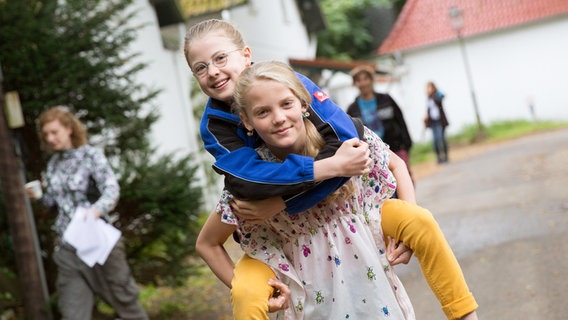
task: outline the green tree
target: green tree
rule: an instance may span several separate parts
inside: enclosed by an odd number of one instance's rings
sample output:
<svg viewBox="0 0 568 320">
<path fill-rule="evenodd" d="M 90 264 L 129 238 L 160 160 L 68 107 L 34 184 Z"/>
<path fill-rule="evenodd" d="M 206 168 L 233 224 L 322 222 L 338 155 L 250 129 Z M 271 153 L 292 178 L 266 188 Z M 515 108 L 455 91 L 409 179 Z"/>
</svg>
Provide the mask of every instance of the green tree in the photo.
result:
<svg viewBox="0 0 568 320">
<path fill-rule="evenodd" d="M 38 178 L 46 159 L 40 149 L 35 120 L 42 111 L 54 105 L 68 105 L 87 126 L 91 143 L 104 147 L 120 179 L 122 197 L 116 210 L 121 215 L 118 224 L 127 240 L 129 256 L 139 281 L 175 280 L 189 270 L 186 257 L 193 253 L 197 225 L 195 217 L 201 212 L 201 190 L 196 184 L 195 166 L 191 156 L 168 155 L 157 157 L 148 140 L 149 129 L 158 117 L 153 99 L 159 92 L 135 82 L 135 75 L 147 65 L 129 47 L 136 35 L 137 26 L 127 24 L 136 13 L 132 9 L 133 0 L 0 0 L 0 56 L 4 77 L 4 91 L 18 91 L 27 125 L 15 132 L 23 148 L 28 178 Z M 51 250 L 52 239 L 49 227 L 53 219 L 53 214 L 34 205 L 41 246 L 47 255 Z M 48 271 L 48 276 L 52 284 L 53 274 Z M 50 259 L 46 259 L 46 266 L 50 269 Z"/>
<path fill-rule="evenodd" d="M 376 48 L 373 45 L 373 39 L 369 29 L 369 24 L 367 11 L 371 8 L 383 7 L 388 8 L 394 7 L 397 12 L 404 4 L 405 0 L 346 0 L 342 1 L 330 0 L 321 0 L 321 5 L 327 24 L 326 30 L 320 31 L 317 35 L 318 44 L 317 53 L 318 57 L 330 58 L 340 60 L 360 60 L 372 57 Z"/>
<path fill-rule="evenodd" d="M 145 157 L 126 158 L 122 165 L 121 180 L 121 199 L 116 209 L 122 215 L 118 225 L 123 232 L 127 231 L 128 244 L 131 249 L 129 257 L 135 261 L 131 266 L 139 281 L 157 284 L 182 284 L 193 270 L 189 264 L 188 257 L 194 254 L 195 241 L 198 233 L 202 191 L 196 179 L 196 174 L 197 167 L 187 165 L 194 162 L 190 155 L 176 160 L 172 154 L 162 157 L 149 166 L 145 161 Z M 124 215 L 122 213 L 136 213 Z"/>
</svg>

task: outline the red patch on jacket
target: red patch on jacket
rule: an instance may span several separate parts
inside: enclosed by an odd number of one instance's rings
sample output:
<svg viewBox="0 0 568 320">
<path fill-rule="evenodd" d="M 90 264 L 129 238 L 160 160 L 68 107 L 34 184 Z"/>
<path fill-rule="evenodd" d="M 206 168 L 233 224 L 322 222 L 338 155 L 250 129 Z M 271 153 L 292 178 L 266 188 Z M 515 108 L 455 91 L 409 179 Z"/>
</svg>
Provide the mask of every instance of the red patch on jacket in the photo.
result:
<svg viewBox="0 0 568 320">
<path fill-rule="evenodd" d="M 322 91 L 318 91 L 313 94 L 313 96 L 320 102 L 322 102 L 328 99 L 329 99 L 328 95 Z"/>
</svg>

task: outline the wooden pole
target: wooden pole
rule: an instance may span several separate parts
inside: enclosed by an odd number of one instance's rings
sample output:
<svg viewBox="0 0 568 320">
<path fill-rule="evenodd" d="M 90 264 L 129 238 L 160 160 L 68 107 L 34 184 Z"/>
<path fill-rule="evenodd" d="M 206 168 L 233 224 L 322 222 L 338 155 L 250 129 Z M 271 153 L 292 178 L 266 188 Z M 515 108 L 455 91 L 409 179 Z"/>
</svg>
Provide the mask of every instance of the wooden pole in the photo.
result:
<svg viewBox="0 0 568 320">
<path fill-rule="evenodd" d="M 3 78 L 0 65 L 0 181 L 10 232 L 14 245 L 14 251 L 18 277 L 22 294 L 26 319 L 52 319 L 51 310 L 49 304 L 49 298 L 34 220 L 24 188 L 23 171 L 23 164 L 15 147 L 4 114 Z"/>
</svg>

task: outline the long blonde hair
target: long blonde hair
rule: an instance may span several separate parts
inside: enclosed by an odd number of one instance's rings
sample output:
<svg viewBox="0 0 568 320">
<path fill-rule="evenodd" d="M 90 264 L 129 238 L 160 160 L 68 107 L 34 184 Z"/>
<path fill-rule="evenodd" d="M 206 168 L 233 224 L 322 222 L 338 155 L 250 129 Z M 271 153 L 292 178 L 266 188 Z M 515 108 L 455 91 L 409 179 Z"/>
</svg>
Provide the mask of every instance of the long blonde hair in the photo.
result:
<svg viewBox="0 0 568 320">
<path fill-rule="evenodd" d="M 208 19 L 194 25 L 187 30 L 184 40 L 184 54 L 187 62 L 191 69 L 191 63 L 189 57 L 189 51 L 193 40 L 205 37 L 208 35 L 216 32 L 221 33 L 227 37 L 230 41 L 234 43 L 237 48 L 242 49 L 246 47 L 246 44 L 242 35 L 233 24 L 226 21 L 215 19 Z"/>
<path fill-rule="evenodd" d="M 253 87 L 256 82 L 260 80 L 271 80 L 282 84 L 289 88 L 294 95 L 299 99 L 303 106 L 308 107 L 312 101 L 311 96 L 294 72 L 291 67 L 284 63 L 276 61 L 266 61 L 253 64 L 251 67 L 246 68 L 241 74 L 235 86 L 233 108 L 235 112 L 247 118 L 246 108 L 248 101 L 247 99 L 249 90 Z M 325 141 L 313 123 L 306 117 L 303 119 L 306 132 L 306 142 L 303 150 L 300 154 L 315 158 L 325 144 Z M 332 200 L 344 195 L 353 193 L 354 187 L 351 179 L 339 189 L 330 195 L 327 199 Z"/>
<path fill-rule="evenodd" d="M 66 106 L 55 106 L 41 113 L 37 122 L 42 148 L 45 150 L 51 151 L 46 141 L 42 131 L 43 127 L 48 123 L 57 120 L 66 128 L 71 128 L 71 142 L 74 148 L 77 148 L 87 143 L 87 133 L 84 125 L 70 112 Z"/>
<path fill-rule="evenodd" d="M 276 61 L 266 61 L 253 64 L 251 67 L 245 69 L 241 74 L 235 86 L 233 110 L 244 117 L 248 118 L 246 107 L 248 103 L 248 92 L 258 80 L 269 80 L 277 82 L 286 86 L 300 101 L 302 105 L 307 108 L 311 103 L 311 96 L 295 74 L 291 67 L 284 63 Z M 302 155 L 315 157 L 326 143 L 312 122 L 307 118 L 303 118 L 306 131 L 307 139 Z"/>
</svg>

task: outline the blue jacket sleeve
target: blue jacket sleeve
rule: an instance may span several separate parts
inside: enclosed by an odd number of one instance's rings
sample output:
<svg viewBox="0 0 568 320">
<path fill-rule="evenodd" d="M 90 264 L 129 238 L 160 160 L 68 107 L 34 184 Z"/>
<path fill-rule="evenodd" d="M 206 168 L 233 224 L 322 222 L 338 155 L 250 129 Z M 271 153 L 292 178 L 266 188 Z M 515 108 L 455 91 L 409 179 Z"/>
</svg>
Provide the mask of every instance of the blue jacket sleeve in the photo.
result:
<svg viewBox="0 0 568 320">
<path fill-rule="evenodd" d="M 293 214 L 306 210 L 318 203 L 343 184 L 348 178 L 336 178 L 327 180 L 315 185 L 313 173 L 313 158 L 297 155 L 290 155 L 283 163 L 276 163 L 263 161 L 254 149 L 259 144 L 255 136 L 251 137 L 247 136 L 237 116 L 231 113 L 230 107 L 219 101 L 210 99 L 201 120 L 200 128 L 201 136 L 207 151 L 215 157 L 216 161 L 213 167 L 217 172 L 224 175 L 226 188 L 237 197 L 248 199 L 262 199 L 274 196 L 282 196 L 286 203 L 288 213 Z M 318 154 L 318 159 L 332 156 L 343 141 L 362 135 L 363 130 L 361 122 L 355 122 L 342 110 L 329 99 L 314 83 L 304 76 L 297 74 L 300 79 L 312 96 L 313 101 L 310 111 L 310 119 L 316 126 L 326 141 L 325 148 Z"/>
<path fill-rule="evenodd" d="M 321 159 L 333 156 L 343 142 L 356 137 L 363 138 L 363 123 L 358 119 L 354 119 L 349 116 L 339 107 L 316 85 L 308 78 L 298 73 L 296 73 L 312 97 L 312 101 L 309 118 L 316 127 L 326 142 L 324 148 L 321 150 L 316 159 Z M 315 187 L 297 194 L 295 196 L 284 199 L 289 213 L 295 213 L 304 211 L 320 202 L 333 192 L 343 185 L 350 178 L 340 177 L 336 177 L 318 183 Z"/>
<path fill-rule="evenodd" d="M 225 176 L 225 187 L 236 197 L 247 199 L 263 199 L 275 196 L 288 197 L 314 186 L 313 167 L 314 158 L 297 155 L 291 155 L 282 163 L 269 162 L 262 160 L 254 148 L 259 144 L 256 136 L 251 137 L 247 136 L 238 116 L 230 113 L 230 107 L 217 100 L 210 100 L 206 107 L 200 123 L 200 133 L 206 150 L 214 156 L 216 160 L 213 166 L 214 170 Z"/>
</svg>

